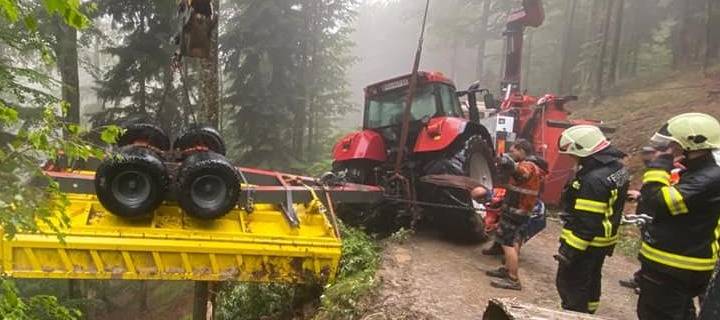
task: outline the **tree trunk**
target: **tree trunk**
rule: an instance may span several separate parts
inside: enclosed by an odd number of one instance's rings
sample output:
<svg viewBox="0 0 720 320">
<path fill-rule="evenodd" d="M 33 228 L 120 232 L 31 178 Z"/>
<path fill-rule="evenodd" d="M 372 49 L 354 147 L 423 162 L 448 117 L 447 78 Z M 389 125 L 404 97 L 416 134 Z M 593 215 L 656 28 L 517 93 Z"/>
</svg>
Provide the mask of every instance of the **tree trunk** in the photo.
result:
<svg viewBox="0 0 720 320">
<path fill-rule="evenodd" d="M 316 128 L 317 124 L 316 113 L 314 109 L 314 104 L 310 103 L 310 109 L 308 119 L 308 128 L 307 143 L 306 150 L 309 161 L 313 161 L 316 159 L 314 151 L 314 145 L 317 141 L 316 133 L 317 129 Z"/>
<path fill-rule="evenodd" d="M 484 65 L 486 50 L 487 34 L 488 22 L 490 14 L 491 2 L 493 0 L 483 0 L 483 12 L 479 23 L 478 42 L 476 68 L 476 74 L 477 80 L 480 80 L 482 86 L 486 87 L 488 85 L 487 81 L 484 77 L 485 70 L 484 69 Z"/>
<path fill-rule="evenodd" d="M 194 285 L 193 319 L 194 320 L 206 320 L 208 308 L 207 308 L 209 296 L 209 282 L 205 281 L 196 281 Z"/>
<path fill-rule="evenodd" d="M 596 57 L 598 38 L 599 33 L 597 26 L 600 14 L 602 1 L 598 0 L 593 0 L 588 21 L 588 25 L 586 33 L 586 40 L 582 50 L 583 54 L 582 60 L 583 65 L 581 78 L 583 90 L 592 91 L 592 84 L 593 75 L 596 69 L 594 63 L 598 57 Z"/>
<path fill-rule="evenodd" d="M 529 80 L 530 73 L 532 65 L 532 48 L 534 36 L 534 32 L 528 32 L 527 36 L 524 63 L 524 73 L 521 80 L 525 83 L 520 87 L 525 90 L 530 91 L 529 86 L 530 81 Z"/>
<path fill-rule="evenodd" d="M 218 25 L 220 10 L 220 0 L 213 0 L 213 4 L 216 22 L 211 33 L 210 46 L 210 54 L 208 59 L 203 59 L 201 64 L 202 92 L 202 104 L 200 119 L 206 124 L 216 128 L 219 126 L 219 107 L 220 103 L 219 90 L 220 92 L 218 75 L 219 71 L 219 65 L 218 61 L 219 57 L 218 36 Z"/>
<path fill-rule="evenodd" d="M 450 78 L 453 79 L 457 79 L 456 69 L 457 67 L 457 61 L 459 42 L 457 35 L 458 34 L 454 34 L 453 37 L 451 47 L 451 57 L 450 64 L 451 62 L 450 71 Z"/>
<path fill-rule="evenodd" d="M 301 91 L 301 96 L 297 104 L 294 109 L 294 115 L 292 141 L 292 148 L 296 157 L 302 159 L 303 155 L 305 132 L 307 121 L 307 111 L 309 107 L 311 79 L 310 72 L 310 54 L 311 40 L 307 38 L 301 41 L 300 46 L 301 57 L 300 61 L 299 76 Z M 304 28 L 311 35 L 313 5 L 311 4 L 312 0 L 307 0 L 303 4 Z"/>
<path fill-rule="evenodd" d="M 597 62 L 597 68 L 595 74 L 595 84 L 594 88 L 593 93 L 596 98 L 601 98 L 603 93 L 603 84 L 605 69 L 605 60 L 607 49 L 607 45 L 609 34 L 610 21 L 612 17 L 612 11 L 615 0 L 606 0 L 606 8 L 605 17 L 603 21 L 602 34 L 602 38 L 600 46 L 600 53 Z"/>
<path fill-rule="evenodd" d="M 144 111 L 147 110 L 147 100 L 146 79 L 144 78 L 140 80 L 139 89 L 139 103 L 140 109 Z"/>
<path fill-rule="evenodd" d="M 70 105 L 66 119 L 70 123 L 79 124 L 81 115 L 80 108 L 79 83 L 78 58 L 77 37 L 76 28 L 68 27 L 57 18 L 53 20 L 56 25 L 54 29 L 55 33 L 56 43 L 54 47 L 62 83 L 62 99 Z"/>
<path fill-rule="evenodd" d="M 146 280 L 142 280 L 141 282 L 140 280 L 140 291 L 138 299 L 140 300 L 139 303 L 139 309 L 140 313 L 138 314 L 146 314 L 149 309 L 148 306 L 148 287 L 147 282 Z"/>
<path fill-rule="evenodd" d="M 304 11 L 305 17 L 305 28 L 310 36 L 301 43 L 302 61 L 300 77 L 302 84 L 302 100 L 296 108 L 294 129 L 296 156 L 300 159 L 304 159 L 311 154 L 305 152 L 305 142 L 307 137 L 307 147 L 313 142 L 309 135 L 310 117 L 312 116 L 314 95 L 314 79 L 322 75 L 317 74 L 317 63 L 323 63 L 318 61 L 318 43 L 321 31 L 320 27 L 322 12 L 321 12 L 323 4 L 313 0 L 306 0 L 303 7 L 307 9 Z"/>
<path fill-rule="evenodd" d="M 688 41 L 688 28 L 690 9 L 690 0 L 679 0 L 680 9 L 679 7 L 678 25 L 675 28 L 673 40 L 673 69 L 676 69 L 687 64 L 687 59 L 689 54 L 688 49 L 689 46 Z"/>
<path fill-rule="evenodd" d="M 566 90 L 566 82 L 570 72 L 569 68 L 570 64 L 569 58 L 570 54 L 570 45 L 572 38 L 572 34 L 577 6 L 577 0 L 567 0 L 566 8 L 565 11 L 568 15 L 563 37 L 561 59 L 561 68 L 558 82 L 557 93 L 562 95 Z"/>
<path fill-rule="evenodd" d="M 624 12 L 625 0 L 620 0 L 616 3 L 617 9 L 615 16 L 615 25 L 613 43 L 611 57 L 608 74 L 608 86 L 610 87 L 614 86 L 616 81 L 618 77 L 617 70 L 618 65 L 622 34 L 622 28 L 624 17 Z"/>
<path fill-rule="evenodd" d="M 717 59 L 720 52 L 720 37 L 717 33 L 720 28 L 720 20 L 718 16 L 717 0 L 707 0 L 707 10 L 706 33 L 706 48 L 703 63 L 703 69 L 707 70 L 715 59 Z"/>
</svg>

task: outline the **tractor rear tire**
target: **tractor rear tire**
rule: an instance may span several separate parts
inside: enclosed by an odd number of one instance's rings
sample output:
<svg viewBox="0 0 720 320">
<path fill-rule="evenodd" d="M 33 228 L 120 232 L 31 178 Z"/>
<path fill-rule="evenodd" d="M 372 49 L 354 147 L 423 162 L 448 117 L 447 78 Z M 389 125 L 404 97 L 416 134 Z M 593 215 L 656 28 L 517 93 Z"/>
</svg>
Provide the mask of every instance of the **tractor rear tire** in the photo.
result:
<svg viewBox="0 0 720 320">
<path fill-rule="evenodd" d="M 185 132 L 175 140 L 173 148 L 180 151 L 184 151 L 199 147 L 203 147 L 220 155 L 226 155 L 226 147 L 220 133 L 214 128 L 207 126 L 198 127 L 192 128 Z"/>
<path fill-rule="evenodd" d="M 108 158 L 99 165 L 95 177 L 95 188 L 98 199 L 107 210 L 118 216 L 126 218 L 137 218 L 147 216 L 157 209 L 162 202 L 168 189 L 169 179 L 165 165 L 157 154 L 148 148 L 130 145 L 121 148 L 118 154 Z"/>
<path fill-rule="evenodd" d="M 494 164 L 494 154 L 490 144 L 478 135 L 466 139 L 464 144 L 455 148 L 456 152 L 451 152 L 440 155 L 434 155 L 440 158 L 428 160 L 423 168 L 426 175 L 435 174 L 445 174 L 460 175 L 473 178 L 491 190 L 496 176 L 496 172 Z M 454 241 L 468 243 L 477 243 L 487 239 L 483 218 L 472 209 L 456 209 L 428 208 L 435 223 L 445 236 Z M 466 190 L 430 185 L 422 185 L 419 194 L 420 200 L 448 205 L 473 208 L 473 200 L 470 195 L 470 190 Z"/>
<path fill-rule="evenodd" d="M 129 124 L 124 127 L 125 131 L 118 139 L 117 144 L 120 147 L 131 145 L 142 142 L 147 144 L 162 151 L 166 151 L 170 150 L 170 141 L 168 137 L 160 127 L 146 123 L 135 123 L 133 124 Z"/>
<path fill-rule="evenodd" d="M 219 218 L 235 208 L 239 199 L 241 179 L 237 169 L 222 155 L 212 152 L 198 152 L 187 157 L 183 162 L 178 172 L 178 201 L 182 209 L 189 215 L 199 219 L 208 220 Z"/>
</svg>

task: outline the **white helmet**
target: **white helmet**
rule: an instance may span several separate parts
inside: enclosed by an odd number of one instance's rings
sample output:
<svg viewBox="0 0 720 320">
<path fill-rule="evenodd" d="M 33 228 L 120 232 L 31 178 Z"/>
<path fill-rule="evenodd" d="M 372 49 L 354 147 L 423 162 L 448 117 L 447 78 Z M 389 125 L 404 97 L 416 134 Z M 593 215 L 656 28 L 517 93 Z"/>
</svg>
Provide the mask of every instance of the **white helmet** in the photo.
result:
<svg viewBox="0 0 720 320">
<path fill-rule="evenodd" d="M 563 154 L 568 154 L 583 158 L 590 156 L 605 149 L 610 146 L 610 142 L 598 127 L 590 125 L 576 125 L 563 131 L 559 139 L 558 144 L 559 152 Z"/>
<path fill-rule="evenodd" d="M 709 115 L 701 113 L 686 113 L 671 118 L 659 131 L 655 133 L 651 140 L 655 144 L 661 146 L 667 146 L 670 142 L 674 142 L 678 144 L 686 151 L 690 151 L 714 149 L 720 148 L 720 124 L 717 119 Z"/>
</svg>

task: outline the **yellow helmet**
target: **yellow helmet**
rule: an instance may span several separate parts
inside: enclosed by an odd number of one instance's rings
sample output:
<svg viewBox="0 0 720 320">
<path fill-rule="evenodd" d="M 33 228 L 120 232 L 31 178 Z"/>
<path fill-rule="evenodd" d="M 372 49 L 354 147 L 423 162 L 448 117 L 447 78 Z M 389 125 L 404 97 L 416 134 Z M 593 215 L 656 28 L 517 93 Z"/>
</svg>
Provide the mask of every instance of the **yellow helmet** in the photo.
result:
<svg viewBox="0 0 720 320">
<path fill-rule="evenodd" d="M 655 133 L 651 140 L 655 144 L 661 146 L 667 146 L 670 142 L 674 142 L 680 145 L 684 150 L 689 151 L 703 150 L 720 148 L 720 124 L 717 119 L 709 115 L 701 113 L 686 113 L 671 118 L 659 131 Z"/>
<path fill-rule="evenodd" d="M 558 144 L 559 152 L 563 154 L 568 154 L 583 158 L 594 154 L 601 151 L 610 146 L 610 142 L 598 127 L 590 125 L 576 125 L 563 131 L 559 139 Z"/>
</svg>

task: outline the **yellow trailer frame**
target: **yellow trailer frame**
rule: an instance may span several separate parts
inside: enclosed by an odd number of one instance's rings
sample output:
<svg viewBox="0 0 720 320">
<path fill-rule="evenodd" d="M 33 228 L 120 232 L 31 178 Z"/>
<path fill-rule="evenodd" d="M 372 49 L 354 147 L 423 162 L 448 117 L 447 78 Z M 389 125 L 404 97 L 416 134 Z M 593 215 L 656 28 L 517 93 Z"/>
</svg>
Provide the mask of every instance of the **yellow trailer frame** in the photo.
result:
<svg viewBox="0 0 720 320">
<path fill-rule="evenodd" d="M 96 279 L 222 281 L 226 280 L 298 283 L 312 281 L 332 281 L 337 271 L 341 253 L 341 243 L 338 233 L 324 213 L 324 206 L 313 193 L 313 200 L 306 204 L 292 204 L 300 221 L 299 227 L 290 227 L 278 205 L 257 203 L 252 214 L 237 208 L 220 219 L 209 221 L 198 220 L 186 215 L 175 203 L 165 203 L 149 218 L 138 220 L 128 220 L 113 215 L 104 209 L 93 194 L 68 193 L 69 207 L 65 210 L 70 219 L 70 227 L 62 230 L 64 243 L 48 228 L 40 226 L 43 233 L 32 234 L 20 233 L 11 240 L 0 239 L 0 265 L 4 274 L 17 278 Z"/>
</svg>

